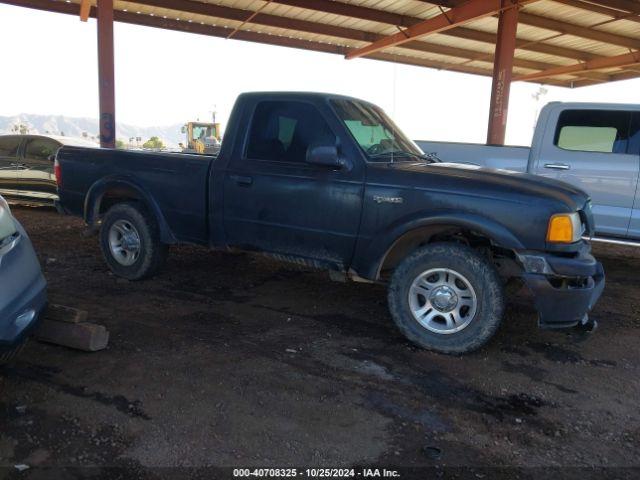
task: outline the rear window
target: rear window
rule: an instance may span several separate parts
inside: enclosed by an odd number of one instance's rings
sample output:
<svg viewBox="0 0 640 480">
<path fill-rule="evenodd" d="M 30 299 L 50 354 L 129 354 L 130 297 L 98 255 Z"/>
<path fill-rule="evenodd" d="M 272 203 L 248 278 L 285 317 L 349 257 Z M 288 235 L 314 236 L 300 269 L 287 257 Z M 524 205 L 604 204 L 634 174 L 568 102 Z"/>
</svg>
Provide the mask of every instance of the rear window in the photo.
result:
<svg viewBox="0 0 640 480">
<path fill-rule="evenodd" d="M 609 153 L 627 153 L 629 141 L 631 113 L 622 111 L 584 110 L 567 110 L 562 112 L 559 118 L 555 135 L 555 145 L 564 150 Z"/>
<path fill-rule="evenodd" d="M 16 157 L 18 149 L 20 142 L 20 137 L 0 137 L 0 156 L 5 157 Z"/>
</svg>

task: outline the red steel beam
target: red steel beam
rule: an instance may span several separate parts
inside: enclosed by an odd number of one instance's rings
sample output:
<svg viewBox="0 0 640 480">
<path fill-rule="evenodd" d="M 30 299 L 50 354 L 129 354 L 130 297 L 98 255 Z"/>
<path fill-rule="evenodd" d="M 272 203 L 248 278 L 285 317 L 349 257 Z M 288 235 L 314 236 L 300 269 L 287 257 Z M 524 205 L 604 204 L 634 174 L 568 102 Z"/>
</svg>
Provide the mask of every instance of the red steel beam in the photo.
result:
<svg viewBox="0 0 640 480">
<path fill-rule="evenodd" d="M 640 15 L 640 5 L 637 1 L 629 0 L 582 0 L 588 3 L 598 5 L 605 6 L 609 8 L 613 8 L 619 10 Z"/>
<path fill-rule="evenodd" d="M 520 16 L 520 23 L 565 34 L 605 43 L 633 49 L 640 49 L 640 41 L 636 38 L 612 33 L 596 29 L 598 25 L 587 27 L 560 21 L 550 18 L 523 12 Z"/>
<path fill-rule="evenodd" d="M 515 8 L 518 4 L 517 0 L 506 2 L 499 0 L 472 0 L 458 7 L 453 8 L 436 16 L 409 27 L 395 34 L 388 36 L 363 47 L 349 51 L 345 58 L 352 59 L 360 57 L 391 47 L 403 44 L 420 37 L 448 30 L 477 19 L 499 13 L 505 9 Z"/>
<path fill-rule="evenodd" d="M 493 75 L 487 137 L 487 143 L 491 145 L 504 145 L 508 111 L 509 96 L 516 41 L 516 36 L 518 24 L 518 8 L 503 8 L 500 13 L 497 33 L 498 37 L 495 49 Z M 503 7 L 508 7 L 509 0 L 502 0 Z"/>
<path fill-rule="evenodd" d="M 640 23 L 640 16 L 634 13 L 622 11 L 621 10 L 606 6 L 589 2 L 585 0 L 554 0 L 555 2 L 564 4 L 575 8 L 597 13 L 611 17 L 615 19 L 622 19 L 638 23 Z"/>
<path fill-rule="evenodd" d="M 113 0 L 97 0 L 97 29 L 99 96 L 100 124 L 100 147 L 115 148 L 115 100 L 114 77 L 114 50 L 113 27 L 114 19 Z"/>
<path fill-rule="evenodd" d="M 363 42 L 373 42 L 385 37 L 384 35 L 362 30 L 303 20 L 261 13 L 261 10 L 252 11 L 186 0 L 182 0 L 180 6 L 181 11 L 245 22 L 250 22 L 254 24 L 288 29 L 303 32 L 332 36 L 343 39 L 355 40 Z M 425 42 L 417 40 L 405 43 L 402 48 L 473 60 L 483 59 L 489 62 L 493 62 L 493 56 L 484 54 L 471 50 Z M 533 61 L 525 59 L 515 59 L 514 66 L 535 70 L 543 70 L 556 66 L 551 63 Z M 136 0 L 136 3 L 151 6 L 170 9 L 172 5 L 172 0 Z M 234 37 L 242 25 L 234 29 L 226 38 Z M 265 7 L 270 3 L 265 3 L 261 8 Z M 340 2 L 330 2 L 336 5 Z"/>
<path fill-rule="evenodd" d="M 347 4 L 339 1 L 329 0 L 272 0 L 272 3 L 276 3 L 314 11 L 356 18 L 364 20 L 402 27 L 408 27 L 420 23 L 424 20 L 418 17 L 400 15 L 394 13 L 357 5 L 351 3 Z M 518 40 L 518 48 L 524 50 L 577 60 L 588 60 L 599 56 L 588 52 L 544 43 L 537 43 L 524 40 Z M 457 38 L 495 45 L 497 38 L 495 34 L 465 27 L 458 27 L 439 33 Z"/>
<path fill-rule="evenodd" d="M 91 5 L 90 0 L 81 0 L 80 7 L 80 11 L 79 15 L 81 21 L 86 22 L 88 21 L 89 16 L 91 8 Z"/>
<path fill-rule="evenodd" d="M 514 79 L 514 81 L 530 81 L 544 79 L 555 76 L 562 75 L 586 72 L 610 68 L 623 67 L 627 67 L 633 65 L 640 65 L 640 51 L 634 51 L 629 53 L 612 57 L 605 57 L 592 60 L 567 66 L 556 67 L 539 72 L 520 76 Z"/>
</svg>

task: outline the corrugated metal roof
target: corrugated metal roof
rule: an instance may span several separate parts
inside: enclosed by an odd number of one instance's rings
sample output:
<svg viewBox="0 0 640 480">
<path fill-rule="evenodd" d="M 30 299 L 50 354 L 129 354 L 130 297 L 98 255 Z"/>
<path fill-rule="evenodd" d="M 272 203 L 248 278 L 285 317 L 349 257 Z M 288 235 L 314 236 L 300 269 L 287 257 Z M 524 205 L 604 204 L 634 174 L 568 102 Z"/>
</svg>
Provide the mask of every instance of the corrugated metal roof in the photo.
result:
<svg viewBox="0 0 640 480">
<path fill-rule="evenodd" d="M 466 3 L 461 0 L 424 1 L 414 0 L 115 0 L 116 20 L 126 22 L 224 37 L 231 36 L 236 39 L 342 54 L 403 30 L 424 20 L 446 14 Z M 567 86 L 580 86 L 640 76 L 640 0 L 521 0 L 514 66 L 515 76 L 537 74 L 536 81 Z M 489 15 L 397 45 L 388 47 L 364 57 L 491 76 L 498 22 L 496 15 Z M 0 0 L 41 9 L 73 13 L 81 0 Z M 624 61 L 619 65 L 601 65 L 601 59 L 626 55 L 637 52 L 637 62 Z M 553 73 L 554 68 L 580 65 L 579 71 Z M 487 0 L 468 0 L 467 3 Z"/>
</svg>

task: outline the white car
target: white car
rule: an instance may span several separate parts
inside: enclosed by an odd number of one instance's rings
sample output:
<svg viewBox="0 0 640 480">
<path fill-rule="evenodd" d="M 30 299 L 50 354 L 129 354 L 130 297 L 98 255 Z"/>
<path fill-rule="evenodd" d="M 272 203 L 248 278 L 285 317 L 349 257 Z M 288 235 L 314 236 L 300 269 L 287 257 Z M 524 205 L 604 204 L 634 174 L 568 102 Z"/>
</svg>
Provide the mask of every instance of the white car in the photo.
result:
<svg viewBox="0 0 640 480">
<path fill-rule="evenodd" d="M 47 302 L 46 291 L 46 282 L 42 273 L 39 262 L 29 238 L 19 222 L 13 217 L 6 201 L 0 195 L 0 365 L 6 364 L 21 348 L 29 333 L 37 323 L 39 315 L 43 310 Z"/>
</svg>

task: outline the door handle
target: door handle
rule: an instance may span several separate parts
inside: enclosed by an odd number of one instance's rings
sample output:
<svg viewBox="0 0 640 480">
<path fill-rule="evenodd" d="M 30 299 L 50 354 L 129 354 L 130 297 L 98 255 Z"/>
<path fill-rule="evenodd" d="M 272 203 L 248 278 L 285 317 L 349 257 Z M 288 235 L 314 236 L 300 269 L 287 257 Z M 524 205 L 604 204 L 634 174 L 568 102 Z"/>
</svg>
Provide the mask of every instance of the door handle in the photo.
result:
<svg viewBox="0 0 640 480">
<path fill-rule="evenodd" d="M 230 174 L 230 179 L 236 182 L 238 185 L 243 186 L 249 186 L 251 185 L 253 181 L 252 177 L 232 174 L 231 176 Z"/>
<path fill-rule="evenodd" d="M 570 166 L 566 164 L 556 163 L 548 163 L 544 165 L 544 167 L 549 169 L 564 170 L 569 170 Z"/>
</svg>

